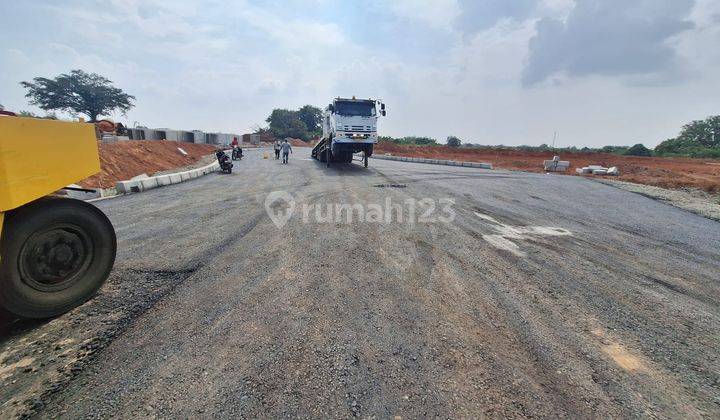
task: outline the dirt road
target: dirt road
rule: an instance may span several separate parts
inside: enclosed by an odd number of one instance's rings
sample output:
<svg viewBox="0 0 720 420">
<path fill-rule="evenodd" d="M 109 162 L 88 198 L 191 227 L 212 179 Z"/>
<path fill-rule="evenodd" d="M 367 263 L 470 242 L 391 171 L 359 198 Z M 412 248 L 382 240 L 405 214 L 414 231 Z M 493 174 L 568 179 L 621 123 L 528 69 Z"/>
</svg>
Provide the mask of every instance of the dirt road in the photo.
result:
<svg viewBox="0 0 720 420">
<path fill-rule="evenodd" d="M 117 226 L 119 257 L 110 281 L 96 299 L 72 312 L 43 324 L 6 320 L 0 375 L 1 416 L 78 417 L 136 416 L 191 417 L 413 417 L 544 416 L 587 417 L 623 416 L 694 417 L 720 415 L 720 224 L 632 193 L 578 177 L 517 173 L 374 160 L 366 171 L 357 164 L 328 168 L 307 158 L 308 150 L 297 149 L 288 165 L 260 158 L 260 151 L 249 151 L 232 175 L 212 175 L 179 185 L 97 203 Z M 376 209 L 427 198 L 421 212 L 388 223 L 320 221 L 329 204 L 359 204 Z M 268 193 L 280 190 L 290 193 L 295 203 L 293 216 L 279 230 L 264 210 Z M 433 204 L 432 224 L 419 220 Z M 286 206 L 279 200 L 267 204 L 275 212 Z"/>
</svg>

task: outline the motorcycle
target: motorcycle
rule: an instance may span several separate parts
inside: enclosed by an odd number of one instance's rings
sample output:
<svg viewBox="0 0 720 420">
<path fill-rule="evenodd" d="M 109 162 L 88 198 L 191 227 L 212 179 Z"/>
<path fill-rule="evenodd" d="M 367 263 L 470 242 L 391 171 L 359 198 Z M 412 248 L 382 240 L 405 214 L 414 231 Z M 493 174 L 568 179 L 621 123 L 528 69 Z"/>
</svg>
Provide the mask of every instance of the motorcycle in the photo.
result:
<svg viewBox="0 0 720 420">
<path fill-rule="evenodd" d="M 234 147 L 232 151 L 232 160 L 240 160 L 242 159 L 243 155 L 242 149 L 239 147 Z"/>
<path fill-rule="evenodd" d="M 223 150 L 219 150 L 216 154 L 217 159 L 220 166 L 221 171 L 229 174 L 232 173 L 233 164 Z"/>
</svg>

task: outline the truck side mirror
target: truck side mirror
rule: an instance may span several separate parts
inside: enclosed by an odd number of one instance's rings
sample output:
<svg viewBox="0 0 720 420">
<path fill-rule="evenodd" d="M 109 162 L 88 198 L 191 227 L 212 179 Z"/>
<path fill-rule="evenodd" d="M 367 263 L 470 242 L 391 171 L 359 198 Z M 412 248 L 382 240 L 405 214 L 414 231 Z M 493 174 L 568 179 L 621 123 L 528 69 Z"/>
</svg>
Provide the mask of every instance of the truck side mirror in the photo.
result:
<svg viewBox="0 0 720 420">
<path fill-rule="evenodd" d="M 383 108 L 381 111 L 381 115 L 384 116 L 386 116 L 386 112 Z"/>
<path fill-rule="evenodd" d="M 383 103 L 381 103 L 381 110 L 383 110 L 384 112 L 385 108 L 385 104 Z"/>
</svg>

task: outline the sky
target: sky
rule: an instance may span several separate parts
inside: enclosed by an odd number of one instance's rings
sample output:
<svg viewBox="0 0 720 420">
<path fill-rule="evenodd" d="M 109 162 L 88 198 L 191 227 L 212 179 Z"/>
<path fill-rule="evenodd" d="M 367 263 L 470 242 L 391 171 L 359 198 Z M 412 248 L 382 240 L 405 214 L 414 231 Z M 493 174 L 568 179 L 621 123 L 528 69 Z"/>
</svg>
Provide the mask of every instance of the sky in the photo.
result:
<svg viewBox="0 0 720 420">
<path fill-rule="evenodd" d="M 684 123 L 720 113 L 720 0 L 295 0 L 257 1 L 245 0 L 32 0 L 0 3 L 0 103 L 8 110 L 44 113 L 29 104 L 19 83 L 37 76 L 50 77 L 76 69 L 99 73 L 136 98 L 136 106 L 124 116 L 113 115 L 114 120 L 153 127 L 244 133 L 263 123 L 273 108 L 297 108 L 308 103 L 323 108 L 336 96 L 383 99 L 388 115 L 378 123 L 381 136 L 430 136 L 443 142 L 451 134 L 467 143 L 517 145 L 550 144 L 557 131 L 556 146 L 654 145 L 677 134 Z"/>
</svg>

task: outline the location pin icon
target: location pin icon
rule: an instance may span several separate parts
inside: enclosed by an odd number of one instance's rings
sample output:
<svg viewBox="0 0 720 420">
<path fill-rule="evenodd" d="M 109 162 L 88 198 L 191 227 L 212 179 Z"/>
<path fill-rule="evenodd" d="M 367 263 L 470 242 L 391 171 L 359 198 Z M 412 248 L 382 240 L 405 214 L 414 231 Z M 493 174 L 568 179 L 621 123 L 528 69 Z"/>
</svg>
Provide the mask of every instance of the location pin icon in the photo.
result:
<svg viewBox="0 0 720 420">
<path fill-rule="evenodd" d="M 273 222 L 279 229 L 283 227 L 291 217 L 295 208 L 295 200 L 287 191 L 274 191 L 266 196 L 265 203 L 266 212 Z"/>
</svg>

